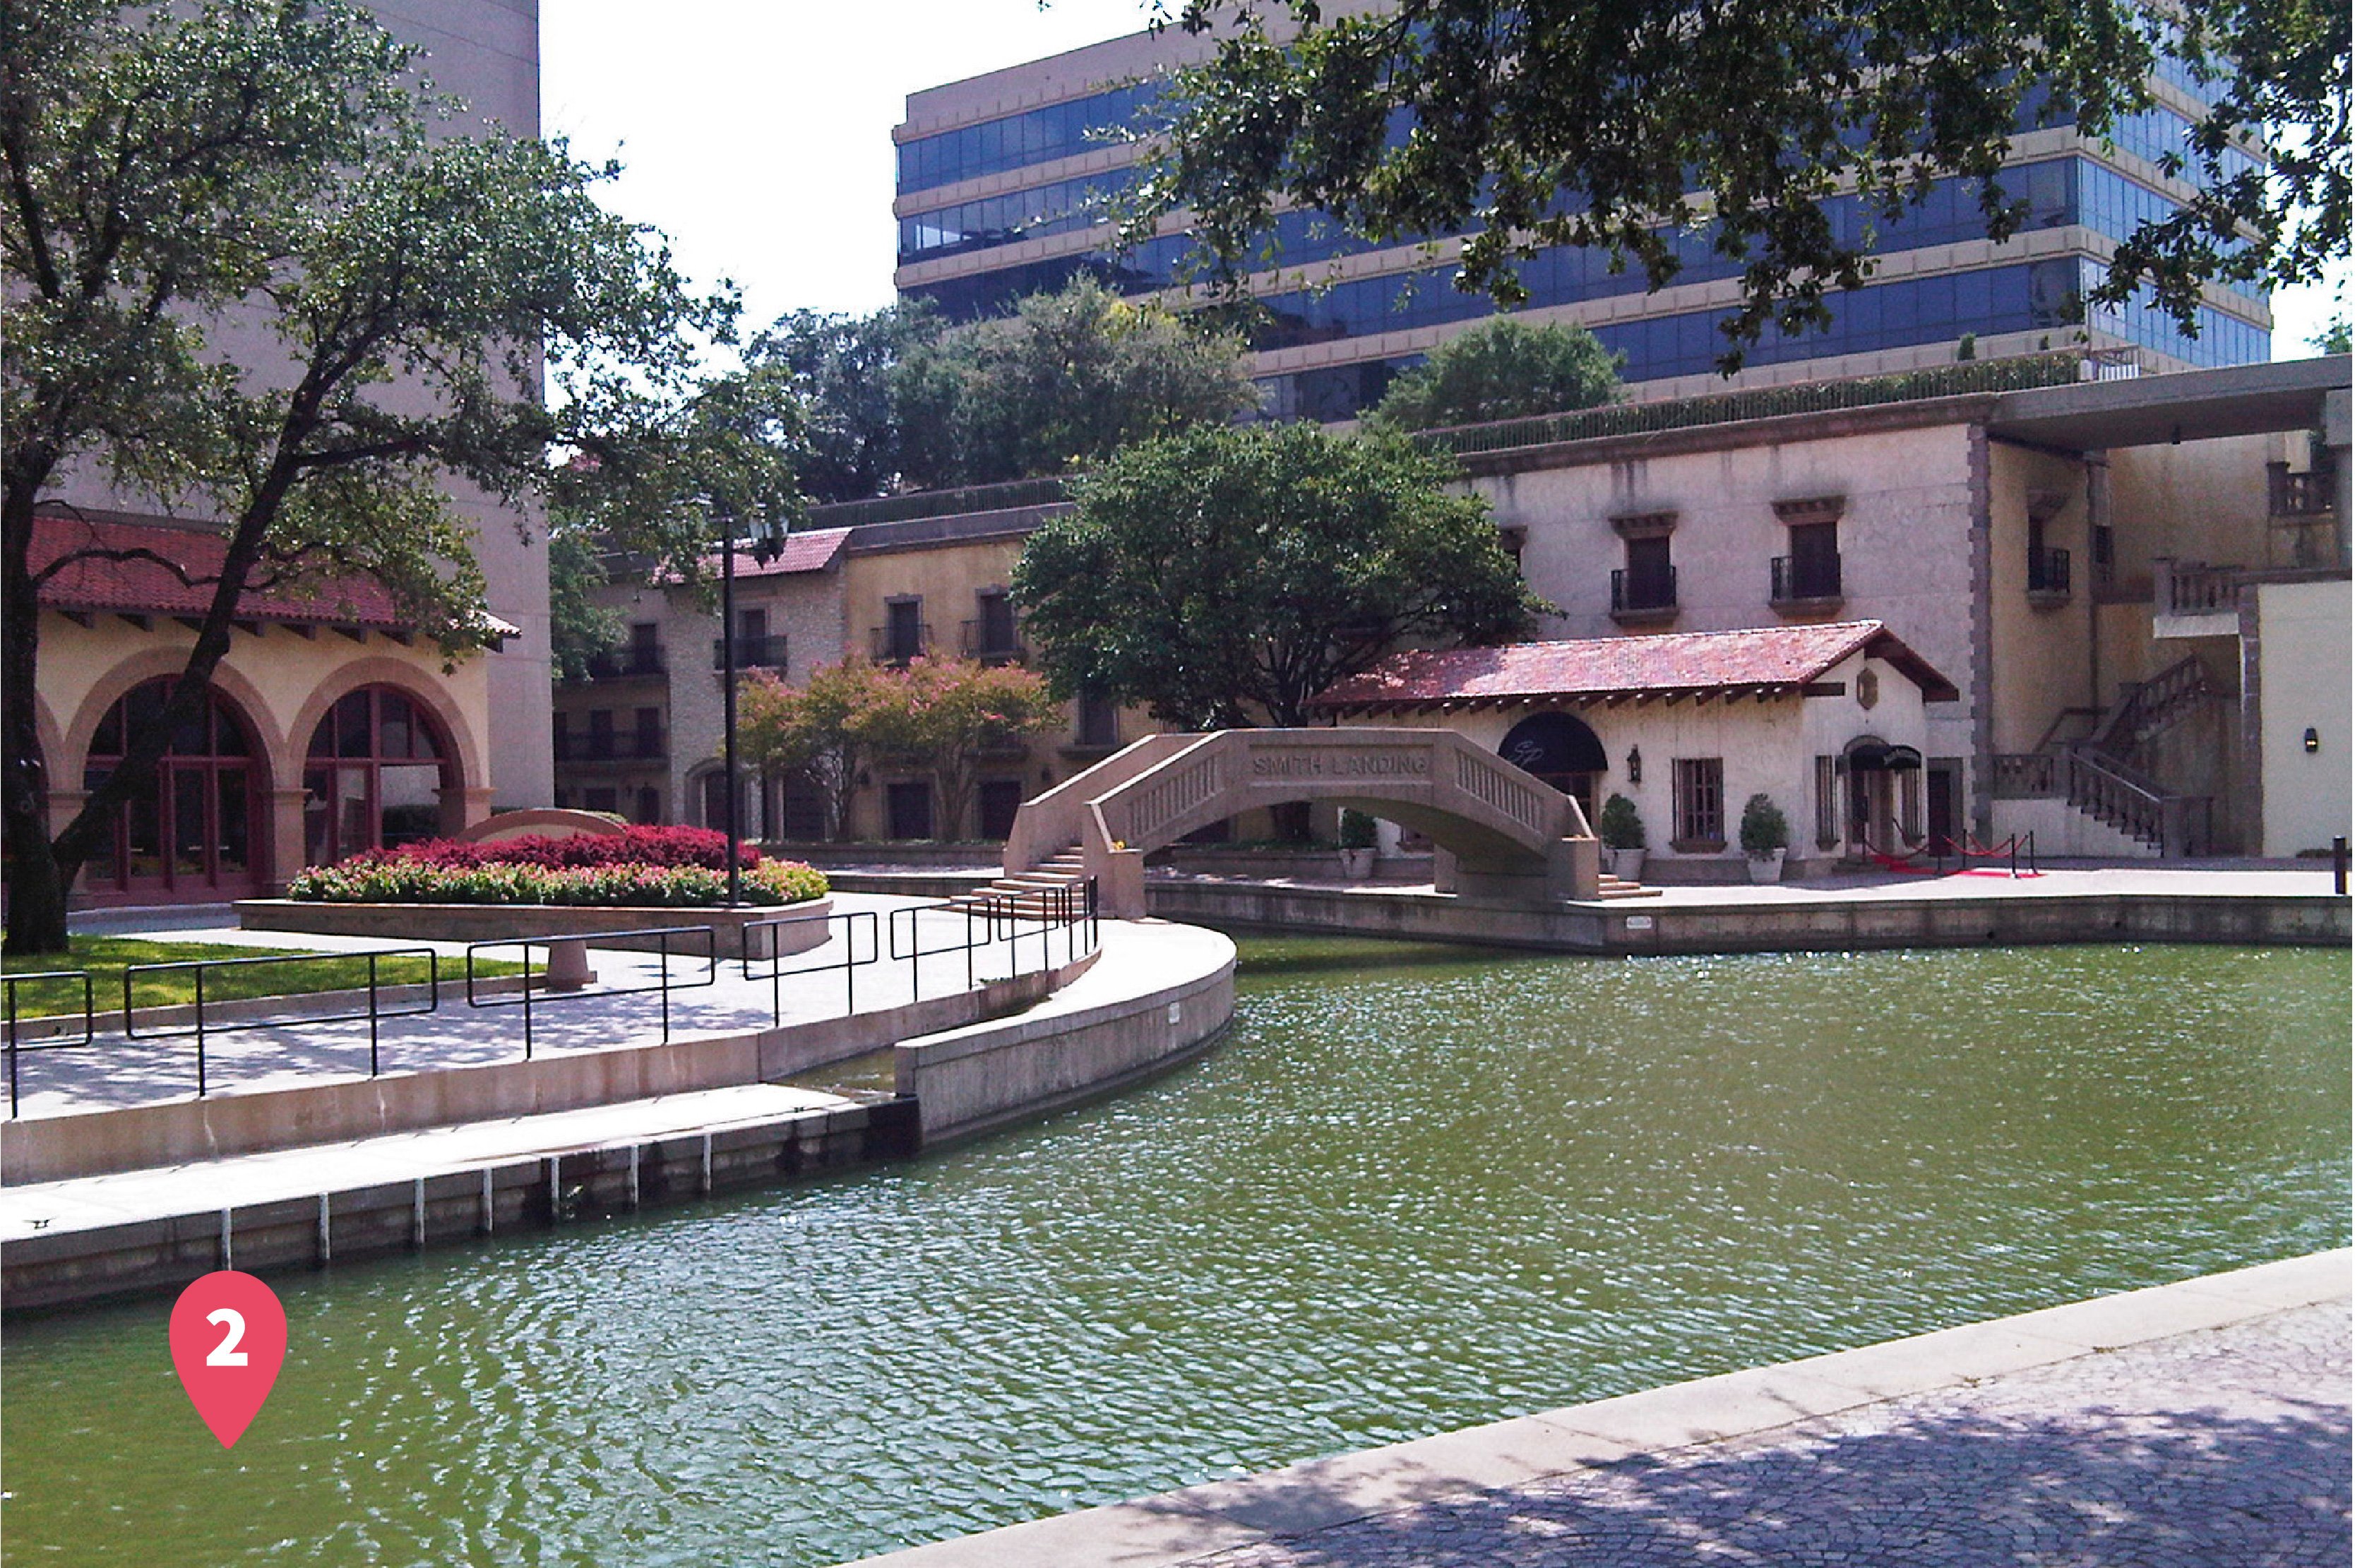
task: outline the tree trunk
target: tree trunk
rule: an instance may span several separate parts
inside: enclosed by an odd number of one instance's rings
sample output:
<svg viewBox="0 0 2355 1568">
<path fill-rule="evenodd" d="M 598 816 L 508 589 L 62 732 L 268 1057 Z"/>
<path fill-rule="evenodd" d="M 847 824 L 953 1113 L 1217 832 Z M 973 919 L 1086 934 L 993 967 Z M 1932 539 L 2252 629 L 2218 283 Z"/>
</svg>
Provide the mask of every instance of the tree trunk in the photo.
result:
<svg viewBox="0 0 2355 1568">
<path fill-rule="evenodd" d="M 70 877 L 59 863 L 49 835 L 47 779 L 40 753 L 35 701 L 38 655 L 37 588 L 28 570 L 36 485 L 12 474 L 0 506 L 0 835 L 6 848 L 6 930 L 0 949 L 10 955 L 62 954 L 68 949 L 68 892 Z"/>
</svg>

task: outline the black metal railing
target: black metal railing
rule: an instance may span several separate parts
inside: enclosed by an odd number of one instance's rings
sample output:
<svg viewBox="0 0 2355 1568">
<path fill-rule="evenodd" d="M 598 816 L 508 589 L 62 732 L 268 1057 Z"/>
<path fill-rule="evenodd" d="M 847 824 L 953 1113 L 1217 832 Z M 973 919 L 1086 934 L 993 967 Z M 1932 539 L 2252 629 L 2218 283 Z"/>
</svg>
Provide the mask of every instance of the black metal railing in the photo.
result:
<svg viewBox="0 0 2355 1568">
<path fill-rule="evenodd" d="M 1677 569 L 1673 565 L 1658 569 L 1631 572 L 1625 567 L 1611 571 L 1611 609 L 1614 614 L 1673 610 L 1678 605 Z"/>
<path fill-rule="evenodd" d="M 742 928 L 741 968 L 748 982 L 765 978 L 771 981 L 773 1024 L 782 1024 L 782 979 L 841 969 L 846 980 L 846 1015 L 856 1012 L 857 969 L 881 962 L 882 955 L 879 916 L 873 910 L 839 914 L 809 914 L 747 923 Z M 837 927 L 842 941 L 838 956 L 818 959 L 786 969 L 781 934 L 787 928 L 822 921 L 826 923 L 826 939 L 807 952 L 817 954 L 832 953 Z M 860 930 L 866 934 L 866 956 L 858 956 Z M 765 933 L 766 952 L 756 953 L 763 939 L 755 933 Z M 756 962 L 768 965 L 765 975 L 754 971 Z"/>
<path fill-rule="evenodd" d="M 787 665 L 787 637 L 782 633 L 752 638 L 739 638 L 734 641 L 737 669 L 782 669 Z M 716 638 L 713 641 L 712 668 L 716 673 L 727 668 L 727 641 Z"/>
<path fill-rule="evenodd" d="M 890 959 L 910 963 L 911 1000 L 922 998 L 922 961 L 924 958 L 963 954 L 968 991 L 984 980 L 1006 980 L 1053 967 L 1053 938 L 1062 935 L 1066 964 L 1095 948 L 1100 936 L 1097 887 L 1092 880 L 1060 887 L 977 895 L 888 910 L 886 925 Z M 1001 941 L 1007 946 L 1009 967 L 1006 975 L 982 975 L 977 959 Z M 1036 935 L 1039 961 L 1035 969 L 1023 968 L 1024 938 Z M 928 927 L 932 940 L 928 942 L 925 915 L 935 916 Z"/>
<path fill-rule="evenodd" d="M 555 760 L 561 762 L 662 760 L 666 755 L 666 736 L 658 731 L 626 731 L 603 734 L 561 734 L 555 738 Z"/>
<path fill-rule="evenodd" d="M 1028 649 L 1010 629 L 1002 626 L 993 629 L 986 620 L 970 620 L 960 622 L 960 652 L 985 663 L 1019 662 L 1028 657 Z"/>
<path fill-rule="evenodd" d="M 640 645 L 602 652 L 590 656 L 586 662 L 586 678 L 591 681 L 619 680 L 659 676 L 666 671 L 663 651 L 659 646 Z"/>
<path fill-rule="evenodd" d="M 2033 594 L 2065 596 L 2071 592 L 2071 553 L 2063 547 L 2030 548 L 2028 556 L 2028 591 Z"/>
<path fill-rule="evenodd" d="M 1770 570 L 1770 602 L 1779 605 L 1839 598 L 1843 593 L 1840 556 L 1836 552 L 1825 556 L 1773 556 Z"/>
<path fill-rule="evenodd" d="M 668 1044 L 671 1032 L 670 997 L 674 991 L 716 986 L 718 978 L 717 935 L 711 926 L 683 926 L 508 938 L 494 938 L 469 944 L 465 952 L 465 990 L 469 1007 L 521 1006 L 524 1019 L 524 1060 L 533 1059 L 535 991 L 544 992 L 537 999 L 541 1006 L 552 1001 L 659 993 L 662 1041 Z M 655 938 L 658 956 L 655 978 L 637 985 L 583 985 L 578 990 L 552 991 L 545 964 L 536 977 L 531 965 L 533 949 L 549 950 L 568 943 L 585 952 L 590 943 Z M 521 950 L 522 983 L 517 996 L 486 995 L 477 990 L 477 966 L 481 953 L 507 948 Z M 699 938 L 704 969 L 702 979 L 676 980 L 672 975 L 673 938 Z M 699 955 L 690 949 L 680 954 L 691 961 Z"/>
<path fill-rule="evenodd" d="M 927 653 L 933 643 L 931 624 L 918 622 L 870 628 L 870 653 L 874 662 L 881 663 L 902 663 Z"/>
<path fill-rule="evenodd" d="M 5 1041 L 9 1090 L 9 1117 L 14 1119 L 18 1114 L 20 1033 L 18 987 L 30 984 L 80 981 L 81 992 L 81 1032 L 80 1040 L 48 1039 L 32 1048 L 36 1050 L 89 1046 L 94 1042 L 94 991 L 91 975 L 80 969 L 9 974 L 0 978 L 0 994 L 5 994 Z M 38 1014 L 46 1018 L 71 1015 Z"/>
<path fill-rule="evenodd" d="M 434 1012 L 438 1007 L 439 959 L 432 948 L 419 946 L 347 952 L 293 954 L 224 959 L 182 960 L 126 966 L 123 973 L 123 1030 L 126 1040 L 195 1037 L 197 1094 L 201 1099 L 208 1093 L 208 1041 L 210 1035 L 246 1030 L 366 1021 L 369 1027 L 369 1076 L 380 1075 L 379 1033 L 382 1021 Z M 208 1015 L 207 976 L 226 971 L 248 971 L 266 966 L 293 967 L 326 963 L 346 964 L 358 959 L 367 961 L 366 986 L 322 993 L 281 993 L 264 997 L 212 999 L 211 1007 L 238 1001 L 301 1002 L 306 995 L 342 996 L 359 989 L 367 1001 L 365 1009 L 328 1013 L 299 1012 L 293 1017 L 268 1016 L 226 1020 Z M 151 1009 L 149 1023 L 143 1032 L 133 1001 L 133 988 L 139 978 L 187 973 L 193 983 L 193 1021 L 186 1026 L 159 1026 Z M 378 961 L 387 958 L 424 958 L 428 977 L 422 981 L 393 981 L 389 989 L 381 980 Z M 422 991 L 421 1005 L 388 1004 L 384 991 Z"/>
</svg>

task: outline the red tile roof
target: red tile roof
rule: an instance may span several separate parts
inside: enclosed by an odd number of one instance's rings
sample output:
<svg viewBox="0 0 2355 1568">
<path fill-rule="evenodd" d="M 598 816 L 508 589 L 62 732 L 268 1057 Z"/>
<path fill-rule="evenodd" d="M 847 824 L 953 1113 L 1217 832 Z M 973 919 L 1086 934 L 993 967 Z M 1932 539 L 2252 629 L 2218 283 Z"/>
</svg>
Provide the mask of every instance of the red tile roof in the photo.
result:
<svg viewBox="0 0 2355 1568">
<path fill-rule="evenodd" d="M 1954 685 L 1876 620 L 1719 631 L 1526 643 L 1497 647 L 1405 651 L 1332 686 L 1314 705 L 1328 710 L 1394 708 L 1467 700 L 1484 702 L 1742 689 L 1766 692 L 1794 691 L 1859 651 L 1886 661 L 1917 683 L 1927 701 L 1951 701 L 1959 695 Z"/>
<path fill-rule="evenodd" d="M 736 576 L 741 579 L 785 576 L 826 570 L 837 563 L 851 530 L 847 528 L 794 531 L 785 535 L 781 555 L 774 561 L 762 564 L 748 550 L 741 545 L 737 553 Z M 706 569 L 716 577 L 722 566 L 718 554 L 706 558 Z"/>
<path fill-rule="evenodd" d="M 71 612 L 114 612 L 199 616 L 208 612 L 228 546 L 221 534 L 183 525 L 48 515 L 37 516 L 27 565 L 37 574 L 80 550 L 115 552 L 141 550 L 159 558 L 94 556 L 70 560 L 37 588 L 40 605 Z M 302 588 L 250 591 L 240 597 L 239 619 L 400 630 L 408 626 L 389 592 L 373 577 L 356 575 L 305 584 Z"/>
</svg>

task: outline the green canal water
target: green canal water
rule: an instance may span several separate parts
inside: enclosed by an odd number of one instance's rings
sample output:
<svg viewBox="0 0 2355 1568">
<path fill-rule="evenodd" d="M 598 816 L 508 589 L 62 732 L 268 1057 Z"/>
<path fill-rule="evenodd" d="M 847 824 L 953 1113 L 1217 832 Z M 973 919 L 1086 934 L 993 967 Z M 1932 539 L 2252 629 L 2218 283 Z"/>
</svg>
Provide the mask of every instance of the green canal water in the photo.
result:
<svg viewBox="0 0 2355 1568">
<path fill-rule="evenodd" d="M 224 1454 L 197 1422 L 167 1366 L 165 1301 L 10 1325 L 0 1367 L 6 1561 L 37 1564 L 815 1564 L 1305 1457 L 2341 1244 L 2349 1234 L 2349 955 L 2343 951 L 2115 948 L 1590 962 L 1338 941 L 1250 941 L 1236 1030 L 1214 1054 L 1138 1092 L 909 1166 L 282 1282 L 292 1348 L 273 1398 L 236 1450 Z"/>
</svg>

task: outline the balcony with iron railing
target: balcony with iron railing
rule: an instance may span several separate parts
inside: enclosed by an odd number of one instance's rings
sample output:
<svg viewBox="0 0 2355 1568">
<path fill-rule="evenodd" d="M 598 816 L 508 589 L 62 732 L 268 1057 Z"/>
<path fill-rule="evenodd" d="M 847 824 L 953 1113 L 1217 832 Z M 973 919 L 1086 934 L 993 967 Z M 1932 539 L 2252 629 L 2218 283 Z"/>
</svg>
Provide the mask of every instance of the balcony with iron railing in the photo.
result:
<svg viewBox="0 0 2355 1568">
<path fill-rule="evenodd" d="M 666 758 L 666 737 L 660 730 L 578 734 L 570 732 L 555 736 L 555 760 L 560 763 L 614 763 L 662 761 Z"/>
<path fill-rule="evenodd" d="M 1028 651 L 1018 634 L 1002 626 L 993 628 L 986 620 L 967 620 L 960 623 L 960 651 L 964 655 L 986 664 L 1020 663 L 1027 660 Z"/>
<path fill-rule="evenodd" d="M 637 644 L 603 651 L 590 656 L 586 662 L 585 678 L 593 683 L 662 677 L 666 668 L 663 649 L 657 645 Z"/>
<path fill-rule="evenodd" d="M 1825 556 L 1803 557 L 1787 556 L 1772 557 L 1770 575 L 1770 607 L 1785 614 L 1819 614 L 1836 611 L 1842 603 L 1843 590 L 1840 556 L 1835 551 Z"/>
<path fill-rule="evenodd" d="M 2028 552 L 2027 591 L 2030 603 L 2041 606 L 2055 606 L 2067 603 L 2072 597 L 2071 553 L 2065 548 L 2049 547 L 2031 547 Z"/>
<path fill-rule="evenodd" d="M 1678 612 L 1676 567 L 1672 566 L 1650 570 L 1614 569 L 1611 573 L 1611 616 L 1622 625 L 1655 623 L 1673 620 Z"/>
<path fill-rule="evenodd" d="M 787 666 L 787 639 L 783 633 L 736 639 L 734 645 L 736 666 L 739 670 L 758 669 L 782 670 Z M 719 673 L 726 668 L 728 647 L 725 639 L 714 639 L 711 669 Z"/>
<path fill-rule="evenodd" d="M 870 628 L 870 653 L 874 662 L 879 663 L 904 664 L 911 659 L 928 654 L 933 645 L 930 623 L 901 623 Z"/>
</svg>

